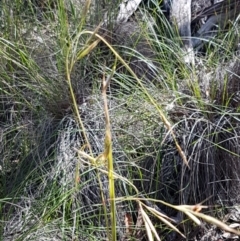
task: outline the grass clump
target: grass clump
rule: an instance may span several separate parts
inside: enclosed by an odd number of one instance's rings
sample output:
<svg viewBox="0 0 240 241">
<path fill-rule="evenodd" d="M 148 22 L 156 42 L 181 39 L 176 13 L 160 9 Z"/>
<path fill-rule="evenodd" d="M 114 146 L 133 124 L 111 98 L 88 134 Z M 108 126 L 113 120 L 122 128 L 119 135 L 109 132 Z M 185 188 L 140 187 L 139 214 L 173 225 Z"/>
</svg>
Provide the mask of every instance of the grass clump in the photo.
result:
<svg viewBox="0 0 240 241">
<path fill-rule="evenodd" d="M 195 230 L 195 225 L 185 223 L 188 218 L 201 226 L 203 220 L 238 235 L 238 231 L 231 228 L 203 212 L 208 206 L 212 212 L 216 204 L 225 207 L 240 201 L 237 192 L 239 185 L 239 141 L 238 74 L 239 56 L 227 44 L 229 40 L 227 35 L 221 47 L 216 45 L 197 58 L 196 66 L 191 68 L 184 63 L 182 50 L 164 15 L 156 14 L 151 23 L 161 20 L 164 26 L 144 25 L 137 16 L 130 21 L 107 32 L 98 21 L 93 23 L 94 9 L 100 9 L 98 2 L 85 1 L 84 7 L 78 9 L 74 0 L 69 4 L 62 0 L 58 0 L 54 5 L 48 4 L 39 7 L 33 2 L 27 1 L 28 11 L 22 13 L 18 10 L 24 7 L 22 1 L 2 1 L 2 14 L 11 10 L 14 14 L 14 21 L 9 26 L 9 19 L 5 17 L 3 35 L 0 39 L 0 76 L 1 186 L 1 229 L 4 240 L 151 240 L 189 238 Z M 145 8 L 141 14 L 151 19 Z M 217 51 L 225 53 L 223 59 Z"/>
</svg>

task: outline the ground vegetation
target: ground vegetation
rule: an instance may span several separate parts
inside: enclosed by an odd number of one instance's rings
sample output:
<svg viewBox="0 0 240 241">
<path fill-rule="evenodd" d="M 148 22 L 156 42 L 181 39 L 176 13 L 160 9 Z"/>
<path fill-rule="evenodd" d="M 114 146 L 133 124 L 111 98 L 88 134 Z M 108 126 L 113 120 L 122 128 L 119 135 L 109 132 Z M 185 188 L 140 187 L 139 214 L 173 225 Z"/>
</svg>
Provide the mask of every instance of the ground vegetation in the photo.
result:
<svg viewBox="0 0 240 241">
<path fill-rule="evenodd" d="M 171 19 L 171 6 L 168 1 L 140 1 L 138 6 L 127 20 L 118 22 L 120 1 L 61 0 L 41 1 L 1 0 L 0 5 L 0 131 L 0 240 L 8 241 L 13 240 L 123 240 L 238 240 L 240 236 L 240 162 L 239 158 L 240 126 L 239 114 L 240 92 L 240 69 L 239 16 L 230 19 L 226 11 L 238 8 L 239 0 L 225 1 L 223 5 L 209 1 L 192 1 L 191 8 L 192 13 L 191 22 L 193 49 L 194 62 L 187 62 L 183 39 Z M 211 12 L 225 17 L 225 24 L 205 26 L 211 16 L 205 14 Z"/>
</svg>

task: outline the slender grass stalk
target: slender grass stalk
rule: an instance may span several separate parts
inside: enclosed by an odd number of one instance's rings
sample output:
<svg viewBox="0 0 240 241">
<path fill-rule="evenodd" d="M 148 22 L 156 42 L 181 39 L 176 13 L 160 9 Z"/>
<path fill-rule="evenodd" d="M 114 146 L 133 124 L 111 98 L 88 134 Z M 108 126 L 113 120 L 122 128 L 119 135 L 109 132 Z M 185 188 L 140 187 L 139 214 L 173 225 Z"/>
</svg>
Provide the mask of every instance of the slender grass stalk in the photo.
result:
<svg viewBox="0 0 240 241">
<path fill-rule="evenodd" d="M 62 47 L 63 54 L 65 57 L 65 68 L 66 78 L 69 89 L 72 102 L 72 105 L 79 127 L 82 131 L 86 144 L 86 145 L 90 152 L 93 157 L 91 146 L 87 137 L 83 122 L 81 118 L 77 103 L 73 89 L 71 78 L 71 73 L 74 66 L 77 61 L 81 60 L 81 58 L 75 57 L 74 47 L 78 44 L 78 39 L 76 38 L 71 41 L 69 36 L 69 32 L 68 28 L 66 11 L 64 9 L 64 4 L 63 0 L 59 1 L 59 15 L 61 30 L 60 42 Z M 90 0 L 86 1 L 85 6 L 83 12 L 83 17 L 81 18 L 81 22 L 78 29 L 80 31 L 86 19 L 87 13 L 90 6 L 91 1 Z"/>
<path fill-rule="evenodd" d="M 114 66 L 114 67 L 111 75 L 110 75 L 106 80 L 104 75 L 103 77 L 103 83 L 102 92 L 104 104 L 104 108 L 106 124 L 105 142 L 104 149 L 104 159 L 106 159 L 108 163 L 108 167 L 109 187 L 110 207 L 111 217 L 111 239 L 112 241 L 116 241 L 117 239 L 116 224 L 116 212 L 115 197 L 115 193 L 114 174 L 113 176 L 114 170 L 113 164 L 112 145 L 111 128 L 108 108 L 107 97 L 107 89 L 110 83 L 111 78 L 116 68 L 116 60 Z"/>
<path fill-rule="evenodd" d="M 79 125 L 79 127 L 82 131 L 86 144 L 93 161 L 97 166 L 98 160 L 93 158 L 93 154 L 92 149 L 87 136 L 83 122 L 81 118 L 80 114 L 75 95 L 73 89 L 71 78 L 71 73 L 74 66 L 77 62 L 82 60 L 85 56 L 87 54 L 95 47 L 88 43 L 91 41 L 91 37 L 85 44 L 84 47 L 87 48 L 86 54 L 79 55 L 79 52 L 76 52 L 77 47 L 79 42 L 79 39 L 81 35 L 81 30 L 85 22 L 90 5 L 91 1 L 88 0 L 86 3 L 82 13 L 83 13 L 83 17 L 77 29 L 79 32 L 73 40 L 70 39 L 68 32 L 68 28 L 66 24 L 67 18 L 65 13 L 60 12 L 60 15 L 63 22 L 60 26 L 64 25 L 63 32 L 62 36 L 65 36 L 63 40 L 67 39 L 67 43 L 63 41 L 62 43 L 63 47 L 63 53 L 65 57 L 65 66 L 66 78 L 70 93 L 72 101 L 72 105 L 75 116 Z M 99 185 L 100 192 L 104 213 L 106 225 L 107 229 L 109 229 L 108 218 L 107 212 L 106 201 L 103 192 L 103 188 L 99 171 L 96 168 L 97 172 L 97 177 Z M 75 187 L 79 179 L 79 174 L 77 173 L 75 177 Z M 108 238 L 110 240 L 109 232 L 107 232 Z M 116 225 L 113 225 L 114 229 L 116 228 Z M 78 169 L 77 167 L 76 173 Z M 116 217 L 115 220 L 116 223 Z M 116 231 L 113 232 L 116 233 Z"/>
<path fill-rule="evenodd" d="M 158 112 L 163 122 L 169 131 L 175 143 L 177 149 L 185 165 L 190 169 L 188 162 L 188 161 L 185 154 L 181 148 L 176 138 L 176 136 L 172 128 L 171 124 L 166 117 L 164 113 L 161 109 L 161 108 L 154 99 L 148 92 L 146 88 L 144 86 L 141 81 L 132 70 L 129 66 L 123 59 L 115 50 L 103 37 L 98 34 L 95 34 L 95 36 L 103 41 L 117 58 L 126 68 L 137 81 L 144 93 L 148 98 L 150 102 L 154 105 Z M 89 34 L 93 35 L 95 33 L 91 31 L 84 31 L 80 34 Z"/>
</svg>

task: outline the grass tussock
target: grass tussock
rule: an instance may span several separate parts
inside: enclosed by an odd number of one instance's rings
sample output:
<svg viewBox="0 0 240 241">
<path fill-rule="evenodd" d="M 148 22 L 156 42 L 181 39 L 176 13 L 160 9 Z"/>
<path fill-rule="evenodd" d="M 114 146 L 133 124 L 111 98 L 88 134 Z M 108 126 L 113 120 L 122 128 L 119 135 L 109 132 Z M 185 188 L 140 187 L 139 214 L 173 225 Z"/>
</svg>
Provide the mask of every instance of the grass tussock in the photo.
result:
<svg viewBox="0 0 240 241">
<path fill-rule="evenodd" d="M 99 19 L 103 11 L 97 1 L 87 1 L 78 8 L 80 1 L 42 1 L 40 5 L 33 1 L 1 1 L 0 72 L 0 170 L 1 186 L 0 201 L 1 231 L 4 240 L 174 240 L 188 240 L 206 222 L 239 236 L 239 231 L 221 222 L 229 207 L 239 206 L 240 198 L 238 193 L 240 164 L 239 159 L 239 54 L 236 50 L 236 38 L 234 34 L 239 25 L 235 25 L 226 32 L 219 31 L 214 42 L 206 42 L 196 56 L 196 65 L 190 67 L 183 62 L 184 56 L 179 39 L 157 4 L 153 1 L 150 13 L 144 8 L 128 22 L 109 30 L 102 29 Z"/>
</svg>

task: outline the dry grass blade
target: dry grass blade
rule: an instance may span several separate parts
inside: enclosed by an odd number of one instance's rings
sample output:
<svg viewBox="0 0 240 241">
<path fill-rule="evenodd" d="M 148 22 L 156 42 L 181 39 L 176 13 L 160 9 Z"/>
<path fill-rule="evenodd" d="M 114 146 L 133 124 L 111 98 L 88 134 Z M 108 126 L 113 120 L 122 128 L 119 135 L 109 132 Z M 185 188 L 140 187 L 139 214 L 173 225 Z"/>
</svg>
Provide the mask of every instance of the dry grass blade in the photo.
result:
<svg viewBox="0 0 240 241">
<path fill-rule="evenodd" d="M 234 229 L 225 224 L 219 220 L 215 218 L 205 214 L 199 212 L 204 208 L 208 208 L 206 206 L 196 205 L 183 205 L 175 206 L 175 208 L 172 204 L 172 207 L 186 214 L 187 215 L 195 222 L 199 225 L 201 225 L 201 221 L 197 218 L 200 218 L 207 222 L 215 225 L 221 229 L 234 234 L 240 235 L 240 231 Z"/>
<path fill-rule="evenodd" d="M 130 213 L 126 213 L 125 216 L 125 220 L 124 220 L 126 231 L 126 236 L 129 237 L 133 234 L 133 229 L 134 223 L 132 217 Z"/>
<path fill-rule="evenodd" d="M 101 24 L 99 24 L 95 29 L 91 36 L 89 38 L 86 42 L 86 43 L 82 50 L 80 50 L 77 54 L 77 60 L 79 60 L 86 56 L 87 55 L 98 45 L 101 40 L 99 39 L 96 40 L 91 43 L 92 40 L 94 39 L 95 35 L 99 30 L 101 26 Z"/>
<path fill-rule="evenodd" d="M 154 237 L 159 241 L 161 240 L 157 233 L 157 232 L 154 226 L 149 217 L 143 209 L 142 205 L 139 202 L 140 209 L 140 213 L 141 211 L 142 215 L 146 229 L 148 237 L 149 240 L 154 241 Z"/>
<path fill-rule="evenodd" d="M 174 222 L 174 220 L 165 215 L 150 207 L 144 205 L 147 210 L 149 211 L 160 220 L 172 229 L 181 235 L 182 237 L 187 238 L 183 235 L 185 234 L 183 234 L 170 222 Z"/>
<path fill-rule="evenodd" d="M 91 44 L 87 46 L 84 50 L 79 52 L 77 56 L 77 60 L 79 60 L 83 58 L 87 55 L 98 45 L 99 41 L 97 40 L 95 41 Z"/>
<path fill-rule="evenodd" d="M 184 213 L 192 219 L 196 224 L 201 225 L 201 221 L 197 218 L 200 218 L 207 222 L 215 225 L 221 229 L 231 233 L 233 233 L 237 235 L 240 235 L 240 231 L 234 229 L 230 227 L 224 223 L 217 219 L 208 215 L 199 212 L 203 209 L 209 208 L 207 207 L 209 206 L 199 205 L 201 204 L 193 205 L 173 205 L 160 200 L 156 201 L 159 202 L 165 205 Z M 161 215 L 160 218 L 162 215 L 161 213 Z"/>
<path fill-rule="evenodd" d="M 240 231 L 237 230 L 230 227 L 224 223 L 217 219 L 213 217 L 206 215 L 202 213 L 197 213 L 199 212 L 192 211 L 192 214 L 206 221 L 207 222 L 215 225 L 221 229 L 231 233 L 233 233 L 237 235 L 240 235 Z"/>
<path fill-rule="evenodd" d="M 200 226 L 201 225 L 201 221 L 195 216 L 191 213 L 186 211 L 185 213 L 188 217 L 189 215 L 189 219 L 190 217 L 196 224 Z"/>
</svg>

